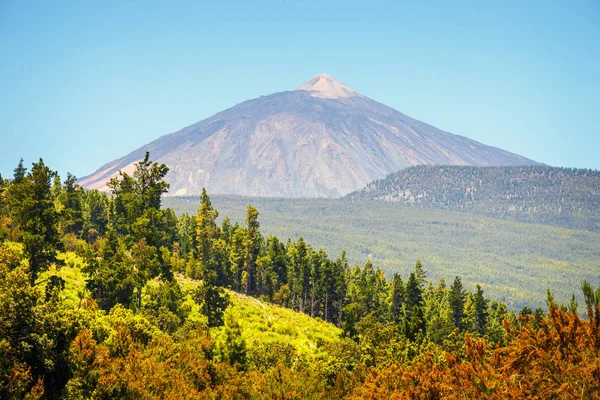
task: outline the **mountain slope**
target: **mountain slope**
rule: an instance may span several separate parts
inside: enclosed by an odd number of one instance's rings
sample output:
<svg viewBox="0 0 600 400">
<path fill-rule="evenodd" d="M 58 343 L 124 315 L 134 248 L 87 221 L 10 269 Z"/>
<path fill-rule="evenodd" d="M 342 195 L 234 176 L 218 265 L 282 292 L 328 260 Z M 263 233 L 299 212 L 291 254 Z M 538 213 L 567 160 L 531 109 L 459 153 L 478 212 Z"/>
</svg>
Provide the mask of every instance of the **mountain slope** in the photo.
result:
<svg viewBox="0 0 600 400">
<path fill-rule="evenodd" d="M 499 167 L 427 166 L 419 166 L 402 170 L 369 184 L 362 190 L 349 194 L 348 198 L 354 201 L 374 200 L 412 206 L 464 211 L 495 217 L 527 222 L 541 223 L 571 228 L 600 232 L 600 171 L 584 169 L 568 169 L 543 166 Z"/>
<path fill-rule="evenodd" d="M 326 75 L 318 75 L 295 90 L 278 93 L 247 101 L 172 134 L 166 135 L 103 167 L 80 182 L 86 188 L 105 188 L 106 182 L 120 170 L 131 171 L 134 163 L 143 158 L 145 152 L 149 151 L 153 160 L 166 164 L 171 168 L 167 179 L 171 185 L 170 195 L 198 194 L 204 186 L 212 193 L 261 196 L 300 197 L 337 197 L 361 188 L 373 180 L 382 178 L 392 172 L 414 165 L 527 165 L 536 163 L 529 159 L 446 132 L 411 118 L 391 108 L 365 97 Z"/>
</svg>

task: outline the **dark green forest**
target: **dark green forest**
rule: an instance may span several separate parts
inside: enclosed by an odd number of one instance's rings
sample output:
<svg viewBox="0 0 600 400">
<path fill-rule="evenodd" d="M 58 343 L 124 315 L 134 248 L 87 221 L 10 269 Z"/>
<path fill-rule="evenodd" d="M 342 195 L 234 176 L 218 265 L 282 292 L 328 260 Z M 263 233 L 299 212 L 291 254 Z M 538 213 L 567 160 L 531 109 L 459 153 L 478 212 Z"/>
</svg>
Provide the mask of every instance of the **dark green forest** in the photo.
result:
<svg viewBox="0 0 600 400">
<path fill-rule="evenodd" d="M 232 221 L 243 223 L 248 202 L 260 210 L 261 229 L 265 234 L 295 240 L 300 237 L 317 248 L 323 248 L 329 255 L 338 255 L 345 249 L 349 265 L 364 264 L 368 259 L 382 268 L 389 280 L 395 272 L 408 277 L 417 258 L 427 267 L 429 277 L 434 280 L 444 277 L 460 276 L 466 288 L 474 290 L 478 283 L 493 298 L 506 302 L 509 309 L 545 307 L 545 291 L 550 286 L 560 300 L 567 301 L 574 292 L 581 303 L 579 283 L 584 280 L 600 285 L 598 270 L 600 263 L 600 233 L 502 220 L 468 213 L 444 210 L 398 206 L 382 202 L 352 202 L 342 199 L 282 199 L 229 196 L 211 196 L 212 204 Z M 178 215 L 186 212 L 193 215 L 198 209 L 198 197 L 164 197 L 163 204 L 174 209 Z"/>
<path fill-rule="evenodd" d="M 583 300 L 580 305 L 574 296 L 561 306 L 550 289 L 545 293 L 546 306 L 534 309 L 525 307 L 516 313 L 503 302 L 489 298 L 480 284 L 468 291 L 459 275 L 429 279 L 427 265 L 415 259 L 408 274 L 388 276 L 367 257 L 361 265 L 350 265 L 344 250 L 333 257 L 300 238 L 290 240 L 262 233 L 259 210 L 248 203 L 242 223 L 221 217 L 205 190 L 197 201 L 197 212 L 178 214 L 161 204 L 169 186 L 164 180 L 169 168 L 151 161 L 147 153 L 131 175 L 123 173 L 109 182 L 110 193 L 83 190 L 69 173 L 64 181 L 40 159 L 28 169 L 20 162 L 10 180 L 0 179 L 0 398 L 170 398 L 292 398 L 432 398 L 597 397 L 600 389 L 600 289 L 586 281 L 578 283 Z M 286 310 L 288 320 L 300 320 L 293 313 L 313 320 L 299 342 L 297 327 L 286 325 L 285 317 L 273 318 L 276 309 Z M 249 325 L 241 316 L 259 315 L 256 309 L 267 313 L 253 337 L 247 336 Z"/>
<path fill-rule="evenodd" d="M 587 169 L 563 168 L 544 166 L 484 167 L 459 166 L 415 166 L 390 174 L 386 178 L 372 182 L 363 189 L 345 196 L 354 202 L 376 200 L 402 205 L 462 211 L 517 221 L 546 224 L 562 227 L 600 232 L 600 171 Z"/>
</svg>

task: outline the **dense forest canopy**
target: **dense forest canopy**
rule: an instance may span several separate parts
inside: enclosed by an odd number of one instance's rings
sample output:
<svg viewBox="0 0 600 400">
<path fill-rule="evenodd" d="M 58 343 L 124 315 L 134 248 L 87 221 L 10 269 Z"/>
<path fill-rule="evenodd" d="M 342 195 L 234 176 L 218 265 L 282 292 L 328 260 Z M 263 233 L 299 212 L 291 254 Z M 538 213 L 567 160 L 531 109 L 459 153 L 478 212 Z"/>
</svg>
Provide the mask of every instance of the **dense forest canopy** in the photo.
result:
<svg viewBox="0 0 600 400">
<path fill-rule="evenodd" d="M 162 207 L 162 194 L 168 190 L 167 167 L 150 161 L 148 153 L 131 175 L 124 173 L 110 182 L 111 194 L 82 190 L 70 174 L 63 182 L 41 159 L 28 170 L 21 161 L 10 181 L 0 178 L 0 398 L 377 398 L 510 397 L 597 397 L 600 389 L 600 290 L 583 281 L 582 290 L 585 301 L 580 307 L 574 297 L 568 305 L 558 305 L 549 289 L 546 309 L 523 309 L 517 315 L 503 303 L 487 298 L 481 286 L 467 291 L 459 276 L 429 280 L 425 266 L 418 259 L 408 275 L 394 274 L 390 279 L 368 259 L 363 265 L 349 265 L 344 251 L 334 258 L 300 238 L 294 241 L 262 235 L 258 209 L 247 204 L 245 221 L 239 224 L 219 215 L 206 191 L 202 193 L 196 213 L 177 216 L 172 209 Z M 275 314 L 294 320 L 309 319 L 302 335 Z M 246 335 L 251 325 L 260 326 L 253 338 Z M 578 314 L 583 307 L 587 320 Z"/>
<path fill-rule="evenodd" d="M 557 298 L 566 302 L 574 292 L 579 302 L 584 302 L 580 292 L 580 282 L 587 280 L 596 285 L 600 285 L 598 270 L 600 263 L 600 233 L 504 220 L 463 212 L 427 208 L 405 207 L 378 201 L 353 202 L 343 199 L 278 199 L 215 195 L 210 197 L 213 205 L 220 211 L 219 224 L 224 215 L 234 222 L 244 223 L 248 203 L 253 204 L 260 212 L 261 231 L 267 236 L 271 235 L 296 241 L 300 237 L 317 248 L 323 248 L 329 255 L 338 255 L 344 249 L 349 265 L 362 264 L 368 259 L 383 270 L 389 280 L 396 273 L 407 276 L 411 273 L 415 260 L 420 259 L 427 268 L 429 278 L 436 281 L 441 277 L 460 276 L 466 289 L 475 290 L 477 283 L 494 299 L 506 302 L 509 309 L 546 307 L 546 288 L 551 287 Z M 163 205 L 173 208 L 179 216 L 184 213 L 195 214 L 198 208 L 198 197 L 168 197 L 163 198 Z"/>
<path fill-rule="evenodd" d="M 587 169 L 562 168 L 538 165 L 534 166 L 492 167 L 452 166 L 418 166 L 405 169 L 389 175 L 383 179 L 374 181 L 363 189 L 345 196 L 354 201 L 375 200 L 416 207 L 425 207 L 464 211 L 495 217 L 600 232 L 600 171 Z"/>
</svg>

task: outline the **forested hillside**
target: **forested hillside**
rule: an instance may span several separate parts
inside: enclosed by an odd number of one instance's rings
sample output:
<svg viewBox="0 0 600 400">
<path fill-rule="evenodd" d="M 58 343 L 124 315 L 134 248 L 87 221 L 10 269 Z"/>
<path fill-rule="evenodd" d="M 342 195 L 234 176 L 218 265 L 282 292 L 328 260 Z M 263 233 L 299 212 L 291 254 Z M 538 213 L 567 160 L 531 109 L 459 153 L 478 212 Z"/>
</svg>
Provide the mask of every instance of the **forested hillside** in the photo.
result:
<svg viewBox="0 0 600 400">
<path fill-rule="evenodd" d="M 389 280 L 373 262 L 350 266 L 343 251 L 335 259 L 301 239 L 287 241 L 262 234 L 258 209 L 248 204 L 243 224 L 225 217 L 217 223 L 218 213 L 206 191 L 199 198 L 197 213 L 177 216 L 172 209 L 162 207 L 162 195 L 167 189 L 166 166 L 151 162 L 147 153 L 131 175 L 124 173 L 110 182 L 111 194 L 82 190 L 70 174 L 64 182 L 40 160 L 29 171 L 20 163 L 10 181 L 0 180 L 0 398 L 101 399 L 142 398 L 147 399 L 216 398 L 278 399 L 285 398 L 440 398 L 599 397 L 600 383 L 600 290 L 583 281 L 581 307 L 574 298 L 561 307 L 549 289 L 546 295 L 547 308 L 525 308 L 516 314 L 502 302 L 489 299 L 481 285 L 467 291 L 459 276 L 429 280 L 425 266 L 417 259 L 407 275 L 394 274 Z"/>
<path fill-rule="evenodd" d="M 436 208 L 462 211 L 519 221 L 546 224 L 577 229 L 582 229 L 600 232 L 600 171 L 583 169 L 560 168 L 544 166 L 492 167 L 434 166 L 418 166 L 401 170 L 382 179 L 372 182 L 363 189 L 348 195 L 347 198 L 356 201 L 375 200 L 416 207 Z"/>
<path fill-rule="evenodd" d="M 249 198 L 232 196 L 211 196 L 212 203 L 222 214 L 230 217 L 232 221 L 243 223 L 248 202 L 261 211 L 261 228 L 266 234 L 296 240 L 300 237 L 331 255 L 336 255 L 345 250 L 349 265 L 364 264 L 368 258 L 376 265 L 380 266 L 389 278 L 395 273 L 408 276 L 418 258 L 427 266 L 429 276 L 436 281 L 441 277 L 461 276 L 466 287 L 473 290 L 478 283 L 492 296 L 519 310 L 526 306 L 533 308 L 545 306 L 545 289 L 552 287 L 558 299 L 565 301 L 574 293 L 579 294 L 579 282 L 586 279 L 600 286 L 598 270 L 600 263 L 600 233 L 567 229 L 535 224 L 520 223 L 453 211 L 398 206 L 381 202 L 351 202 L 346 200 Z M 198 199 L 193 197 L 172 198 L 167 197 L 162 200 L 166 206 L 174 208 L 177 213 L 196 213 Z"/>
</svg>

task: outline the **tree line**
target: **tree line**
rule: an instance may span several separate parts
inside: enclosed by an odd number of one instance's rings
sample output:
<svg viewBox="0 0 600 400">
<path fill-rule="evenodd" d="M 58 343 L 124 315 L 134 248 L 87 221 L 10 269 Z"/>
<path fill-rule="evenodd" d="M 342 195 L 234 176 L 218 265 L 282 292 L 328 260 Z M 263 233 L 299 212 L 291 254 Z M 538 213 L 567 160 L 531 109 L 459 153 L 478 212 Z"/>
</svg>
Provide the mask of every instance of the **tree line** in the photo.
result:
<svg viewBox="0 0 600 400">
<path fill-rule="evenodd" d="M 501 302 L 488 300 L 478 284 L 475 291 L 466 290 L 458 276 L 448 286 L 443 278 L 436 282 L 428 281 L 423 265 L 417 259 L 413 272 L 405 279 L 396 273 L 388 280 L 382 270 L 368 261 L 362 266 L 349 266 L 344 251 L 333 260 L 322 250 L 315 250 L 301 238 L 285 241 L 260 233 L 259 212 L 249 204 L 243 225 L 224 217 L 221 222 L 208 194 L 203 189 L 197 214 L 177 216 L 173 210 L 161 208 L 161 198 L 168 190 L 167 167 L 151 161 L 148 152 L 131 175 L 122 172 L 108 183 L 110 193 L 82 189 L 70 173 L 64 181 L 40 160 L 27 171 L 21 159 L 11 180 L 0 179 L 0 263 L 2 279 L 0 338 L 0 389 L 4 394 L 27 393 L 30 397 L 44 392 L 47 397 L 85 397 L 99 392 L 98 372 L 109 366 L 94 363 L 98 352 L 110 352 L 103 360 L 121 362 L 134 354 L 143 358 L 143 348 L 172 347 L 152 342 L 156 328 L 176 342 L 187 343 L 193 336 L 207 348 L 198 363 L 223 362 L 243 374 L 250 370 L 239 322 L 226 312 L 229 302 L 228 290 L 268 301 L 334 324 L 342 329 L 345 349 L 331 350 L 332 354 L 358 346 L 356 353 L 365 356 L 357 365 L 386 367 L 405 357 L 405 361 L 439 348 L 451 354 L 459 346 L 471 346 L 471 340 L 497 348 L 509 346 L 513 329 L 538 329 L 549 321 L 543 310 L 523 309 L 518 317 Z M 77 312 L 67 314 L 59 298 L 66 282 L 56 274 L 39 279 L 50 268 L 60 268 L 64 252 L 76 253 L 84 262 L 81 268 L 86 277 L 86 290 L 78 293 L 80 300 Z M 191 295 L 207 322 L 201 329 L 190 321 L 179 280 L 183 278 L 201 281 Z M 600 290 L 596 293 L 589 286 L 584 286 L 588 314 L 597 319 Z M 213 348 L 207 329 L 225 324 L 225 339 L 218 351 Z M 346 360 L 344 368 L 320 375 L 333 385 L 338 372 L 354 373 L 357 363 Z M 578 308 L 574 300 L 566 307 L 559 308 L 548 294 L 550 308 L 573 318 Z M 408 353 L 382 355 L 381 349 L 393 350 L 399 342 Z M 354 376 L 353 380 L 361 385 L 369 380 Z M 121 397 L 118 389 L 105 397 Z"/>
<path fill-rule="evenodd" d="M 356 335 L 356 324 L 368 315 L 381 322 L 394 322 L 406 337 L 414 339 L 420 334 L 440 341 L 455 329 L 490 335 L 508 314 L 507 305 L 486 299 L 480 286 L 473 292 L 465 290 L 459 277 L 448 287 L 443 279 L 436 284 L 427 281 L 421 262 L 417 260 L 414 270 L 405 281 L 397 273 L 388 280 L 382 270 L 369 261 L 363 266 L 349 266 L 344 251 L 334 260 L 322 250 L 315 250 L 301 238 L 285 242 L 274 236 L 264 237 L 260 230 L 259 213 L 252 205 L 248 205 L 244 224 L 232 223 L 227 216 L 218 224 L 218 212 L 212 205 L 209 195 L 203 189 L 197 214 L 176 216 L 172 209 L 161 209 L 161 197 L 169 188 L 164 179 L 168 170 L 166 166 L 151 162 L 148 155 L 138 163 L 132 176 L 122 173 L 108 183 L 111 193 L 84 190 L 76 184 L 76 178 L 69 174 L 63 183 L 40 159 L 27 174 L 21 162 L 6 190 L 6 215 L 12 222 L 4 225 L 4 237 L 21 238 L 31 271 L 32 285 L 40 272 L 56 261 L 56 251 L 67 246 L 85 256 L 88 289 L 100 308 L 108 311 L 117 304 L 137 310 L 142 308 L 142 294 L 147 283 L 155 278 L 175 286 L 174 272 L 204 282 L 205 292 L 202 301 L 213 325 L 221 322 L 225 304 L 221 287 L 257 297 L 335 324 L 349 336 Z"/>
</svg>

